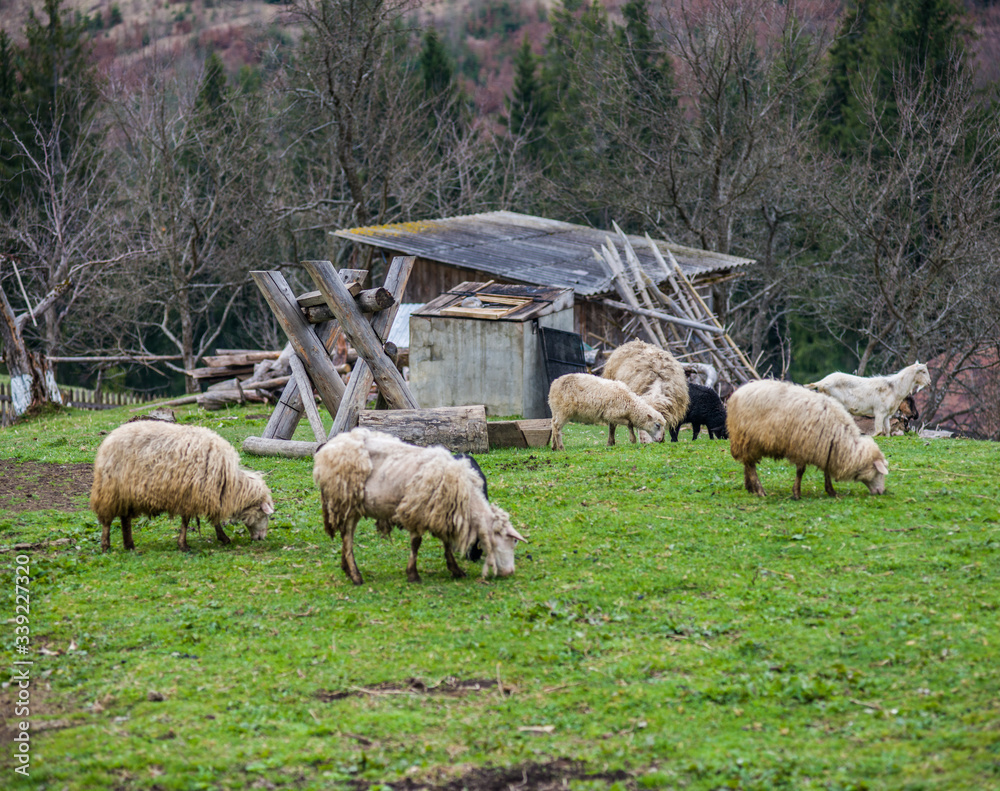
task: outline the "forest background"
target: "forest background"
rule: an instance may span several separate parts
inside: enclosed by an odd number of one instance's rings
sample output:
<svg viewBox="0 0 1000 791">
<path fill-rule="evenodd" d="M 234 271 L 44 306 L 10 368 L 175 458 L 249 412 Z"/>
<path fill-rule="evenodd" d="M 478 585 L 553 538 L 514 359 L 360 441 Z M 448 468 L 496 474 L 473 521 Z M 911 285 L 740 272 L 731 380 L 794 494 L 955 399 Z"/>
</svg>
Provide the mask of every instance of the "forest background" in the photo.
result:
<svg viewBox="0 0 1000 791">
<path fill-rule="evenodd" d="M 979 397 L 1000 415 L 1000 183 L 997 87 L 1000 80 L 1000 4 L 992 0 L 870 0 L 783 2 L 768 0 L 610 0 L 604 3 L 479 0 L 425 4 L 408 0 L 294 0 L 289 4 L 153 1 L 3 2 L 0 17 L 0 306 L 38 354 L 172 356 L 143 364 L 59 364 L 60 382 L 165 392 L 197 389 L 183 371 L 214 348 L 280 348 L 284 339 L 246 272 L 280 267 L 293 284 L 309 287 L 296 262 L 316 257 L 343 263 L 351 250 L 330 236 L 331 229 L 507 209 L 609 229 L 613 219 L 627 231 L 754 259 L 757 263 L 720 293 L 719 315 L 762 372 L 804 382 L 833 370 L 884 374 L 914 361 L 938 360 L 931 419 L 950 380 L 970 370 L 995 374 Z"/>
</svg>

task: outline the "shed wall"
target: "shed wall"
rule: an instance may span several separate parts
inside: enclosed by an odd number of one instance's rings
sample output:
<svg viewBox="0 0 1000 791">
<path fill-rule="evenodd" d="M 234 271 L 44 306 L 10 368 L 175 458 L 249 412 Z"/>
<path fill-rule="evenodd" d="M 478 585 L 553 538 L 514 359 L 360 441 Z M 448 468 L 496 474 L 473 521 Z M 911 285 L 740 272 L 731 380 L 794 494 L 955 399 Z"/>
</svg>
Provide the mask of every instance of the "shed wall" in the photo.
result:
<svg viewBox="0 0 1000 791">
<path fill-rule="evenodd" d="M 508 322 L 457 318 L 411 316 L 410 321 L 410 390 L 421 407 L 451 406 L 484 404 L 488 415 L 520 415 L 525 418 L 541 418 L 547 416 L 547 382 L 539 335 L 534 330 L 534 322 Z M 573 332 L 573 310 L 564 310 L 541 317 L 538 322 L 542 326 Z"/>
</svg>

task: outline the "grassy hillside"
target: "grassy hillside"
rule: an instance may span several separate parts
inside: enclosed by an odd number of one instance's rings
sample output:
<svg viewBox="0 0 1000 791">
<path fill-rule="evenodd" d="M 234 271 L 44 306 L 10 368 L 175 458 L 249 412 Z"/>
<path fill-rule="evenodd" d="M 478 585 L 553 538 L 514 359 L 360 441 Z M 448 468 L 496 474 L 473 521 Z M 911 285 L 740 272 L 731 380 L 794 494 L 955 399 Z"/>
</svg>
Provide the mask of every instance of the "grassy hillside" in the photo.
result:
<svg viewBox="0 0 1000 791">
<path fill-rule="evenodd" d="M 61 414 L 0 432 L 0 546 L 39 545 L 4 554 L 5 658 L 15 659 L 14 557 L 30 559 L 31 780 L 12 774 L 13 744 L 0 749 L 5 786 L 93 789 L 393 788 L 984 789 L 999 779 L 997 674 L 998 445 L 959 440 L 879 439 L 891 467 L 886 496 L 872 498 L 860 484 L 839 484 L 837 500 L 823 495 L 821 474 L 807 472 L 801 502 L 790 500 L 793 469 L 781 462 L 761 465 L 767 499 L 749 497 L 726 443 L 706 441 L 606 448 L 600 427 L 570 426 L 566 452 L 505 450 L 482 455 L 492 497 L 532 541 L 519 549 L 515 576 L 490 583 L 449 578 L 437 540 L 424 541 L 419 586 L 405 582 L 407 542 L 378 540 L 370 520 L 361 524 L 356 556 L 366 584 L 350 585 L 324 532 L 309 461 L 249 458 L 244 462 L 267 472 L 278 509 L 266 541 L 251 544 L 241 527 L 230 547 L 216 546 L 207 524 L 187 555 L 176 548 L 176 522 L 161 517 L 138 525 L 135 552 L 125 553 L 116 526 L 109 554 L 99 552 L 99 527 L 86 505 L 89 468 L 102 435 L 129 416 L 118 411 Z M 181 412 L 182 420 L 211 427 L 236 443 L 265 424 L 259 408 L 225 413 Z M 6 687 L 2 710 L 11 712 L 16 687 Z"/>
</svg>

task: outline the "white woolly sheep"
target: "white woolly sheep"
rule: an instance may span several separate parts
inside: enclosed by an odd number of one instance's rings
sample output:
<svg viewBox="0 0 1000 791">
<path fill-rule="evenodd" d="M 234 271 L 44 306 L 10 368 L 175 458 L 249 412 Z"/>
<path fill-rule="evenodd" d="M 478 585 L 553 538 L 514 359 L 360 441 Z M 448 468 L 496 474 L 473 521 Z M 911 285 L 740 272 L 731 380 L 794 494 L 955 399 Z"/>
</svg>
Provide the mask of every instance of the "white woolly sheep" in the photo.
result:
<svg viewBox="0 0 1000 791">
<path fill-rule="evenodd" d="M 110 525 L 116 517 L 120 518 L 124 548 L 134 549 L 131 520 L 138 515 L 154 516 L 164 512 L 183 519 L 178 544 L 183 551 L 188 549 L 186 538 L 190 518 L 205 516 L 213 523 L 219 543 L 231 543 L 222 526 L 229 521 L 241 521 L 247 525 L 252 539 L 261 541 L 266 535 L 269 515 L 274 512 L 271 494 L 260 473 L 241 469 L 238 452 L 223 438 L 207 428 L 179 425 L 157 421 L 144 421 L 124 424 L 111 432 L 99 447 L 95 460 L 90 504 L 102 525 L 101 550 L 110 549 Z"/>
<path fill-rule="evenodd" d="M 844 407 L 832 398 L 786 382 L 763 380 L 749 383 L 737 389 L 728 401 L 727 425 L 732 457 L 744 464 L 746 491 L 762 496 L 766 494 L 757 474 L 756 465 L 761 458 L 787 459 L 797 468 L 792 498 L 799 500 L 802 476 L 807 465 L 811 464 L 823 470 L 826 494 L 835 497 L 832 480 L 856 480 L 864 482 L 872 494 L 884 494 L 888 468 L 884 455 L 872 438 L 863 436 Z"/>
<path fill-rule="evenodd" d="M 666 350 L 640 340 L 633 340 L 615 349 L 606 362 L 602 374 L 605 379 L 621 381 L 660 412 L 668 429 L 676 427 L 682 423 L 689 405 L 689 394 L 684 367 Z"/>
<path fill-rule="evenodd" d="M 664 418 L 651 404 L 631 391 L 624 383 L 581 373 L 570 373 L 553 380 L 549 393 L 548 401 L 552 416 L 552 431 L 551 440 L 553 450 L 564 450 L 561 429 L 568 422 L 609 425 L 608 445 L 615 445 L 615 432 L 617 425 L 628 425 L 631 442 L 636 443 L 635 427 L 652 435 L 655 441 L 662 441 L 665 429 Z"/>
<path fill-rule="evenodd" d="M 514 572 L 514 548 L 517 541 L 526 541 L 511 524 L 507 512 L 486 500 L 482 481 L 467 459 L 454 458 L 445 448 L 412 446 L 390 435 L 362 428 L 336 435 L 315 454 L 313 478 L 321 493 L 324 528 L 331 538 L 341 537 L 341 567 L 356 586 L 364 583 L 353 556 L 353 535 L 360 517 L 373 517 L 384 526 L 395 524 L 411 534 L 411 552 L 406 571 L 409 582 L 420 582 L 416 561 L 424 533 L 431 533 L 443 542 L 447 567 L 455 578 L 466 576 L 455 559 L 455 553 L 462 555 L 478 540 L 486 554 L 482 575 L 508 576 Z"/>
<path fill-rule="evenodd" d="M 899 408 L 904 399 L 931 383 L 927 365 L 918 362 L 888 376 L 861 377 L 840 372 L 832 373 L 817 382 L 805 385 L 809 389 L 823 393 L 837 400 L 853 415 L 874 417 L 875 435 L 883 434 L 887 436 L 891 434 L 890 418 Z"/>
</svg>

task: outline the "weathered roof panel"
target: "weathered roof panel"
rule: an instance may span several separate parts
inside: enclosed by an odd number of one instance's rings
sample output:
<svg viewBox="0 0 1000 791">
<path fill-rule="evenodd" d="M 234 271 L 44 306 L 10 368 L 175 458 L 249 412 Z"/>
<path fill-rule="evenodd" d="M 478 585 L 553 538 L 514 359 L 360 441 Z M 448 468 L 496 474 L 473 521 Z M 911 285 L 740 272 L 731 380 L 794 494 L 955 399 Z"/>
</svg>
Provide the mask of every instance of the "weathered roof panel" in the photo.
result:
<svg viewBox="0 0 1000 791">
<path fill-rule="evenodd" d="M 492 274 L 502 278 L 541 285 L 571 288 L 579 295 L 591 295 L 611 291 L 610 277 L 592 252 L 609 240 L 617 244 L 615 233 L 564 222 L 506 211 L 498 211 L 442 219 L 345 229 L 333 232 L 336 236 L 356 242 Z M 670 249 L 688 278 L 736 269 L 753 262 L 749 259 L 675 245 L 661 240 L 653 240 L 663 252 Z M 642 236 L 629 235 L 629 239 L 644 269 L 654 282 L 660 283 L 666 275 Z"/>
</svg>

